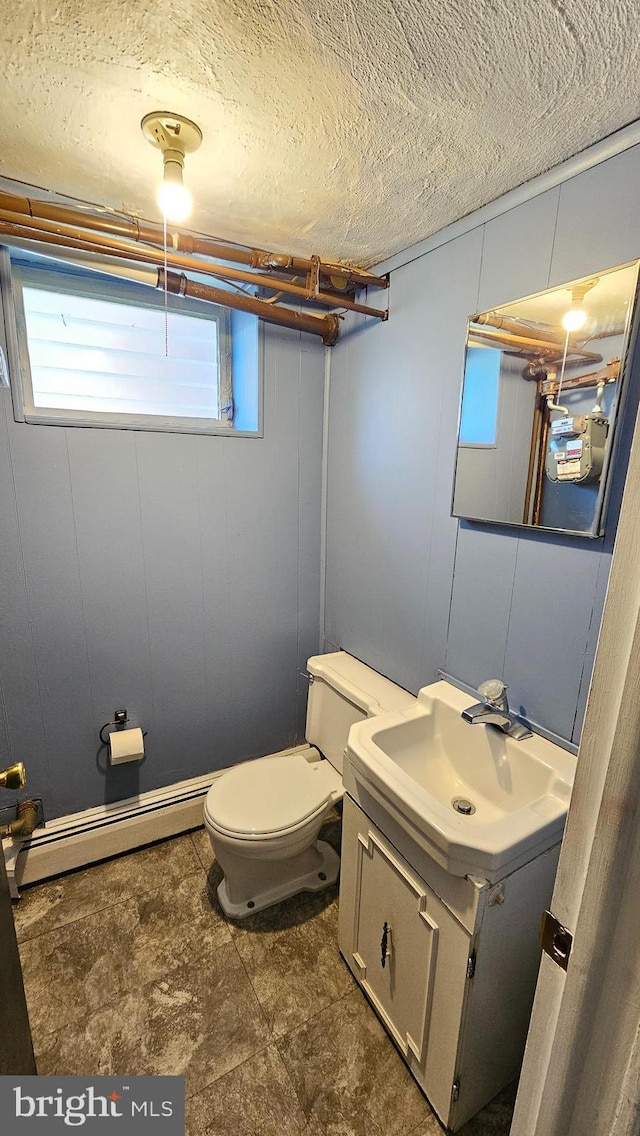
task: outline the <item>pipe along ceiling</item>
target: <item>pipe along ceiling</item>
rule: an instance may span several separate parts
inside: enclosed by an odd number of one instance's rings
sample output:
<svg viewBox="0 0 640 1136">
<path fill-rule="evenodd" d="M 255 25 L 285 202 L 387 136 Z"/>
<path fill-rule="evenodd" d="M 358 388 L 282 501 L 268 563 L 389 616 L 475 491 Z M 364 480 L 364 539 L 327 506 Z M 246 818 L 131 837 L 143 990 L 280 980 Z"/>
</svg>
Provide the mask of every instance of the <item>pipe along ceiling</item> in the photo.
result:
<svg viewBox="0 0 640 1136">
<path fill-rule="evenodd" d="M 21 244 L 26 241 L 45 245 L 59 259 L 76 259 L 78 253 L 91 254 L 87 266 L 100 270 L 101 257 L 112 257 L 109 272 L 164 290 L 251 313 L 266 321 L 320 336 L 325 344 L 331 347 L 339 336 L 340 316 L 336 310 L 317 315 L 316 308 L 330 308 L 356 312 L 381 320 L 388 319 L 388 311 L 361 303 L 354 297 L 364 288 L 385 289 L 389 281 L 364 269 L 324 261 L 314 256 L 307 258 L 222 242 L 208 237 L 167 228 L 165 243 L 164 228 L 121 214 L 98 211 L 96 207 L 81 208 L 0 192 L 0 235 Z M 187 272 L 213 277 L 235 290 L 218 287 L 187 276 Z M 281 302 L 285 296 L 313 309 L 298 311 Z M 272 291 L 270 298 L 255 294 L 251 289 Z M 147 274 L 132 266 L 149 265 Z"/>
</svg>

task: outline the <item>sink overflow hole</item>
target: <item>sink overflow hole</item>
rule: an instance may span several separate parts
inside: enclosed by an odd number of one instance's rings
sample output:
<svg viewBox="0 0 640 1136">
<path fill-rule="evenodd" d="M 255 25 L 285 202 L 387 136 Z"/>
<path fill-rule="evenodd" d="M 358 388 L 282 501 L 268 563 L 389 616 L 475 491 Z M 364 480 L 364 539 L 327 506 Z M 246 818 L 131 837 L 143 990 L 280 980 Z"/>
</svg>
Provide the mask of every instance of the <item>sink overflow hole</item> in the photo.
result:
<svg viewBox="0 0 640 1136">
<path fill-rule="evenodd" d="M 452 802 L 453 808 L 459 813 L 463 815 L 473 815 L 476 811 L 475 805 L 469 800 L 465 798 L 455 798 Z"/>
</svg>

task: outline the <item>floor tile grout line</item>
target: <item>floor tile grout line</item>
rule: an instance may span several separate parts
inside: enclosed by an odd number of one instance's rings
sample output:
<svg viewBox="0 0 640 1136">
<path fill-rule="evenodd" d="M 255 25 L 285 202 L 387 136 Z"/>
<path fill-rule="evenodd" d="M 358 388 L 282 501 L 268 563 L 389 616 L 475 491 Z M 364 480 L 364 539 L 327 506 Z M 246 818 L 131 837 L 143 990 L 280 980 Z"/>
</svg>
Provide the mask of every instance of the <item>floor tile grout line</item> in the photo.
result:
<svg viewBox="0 0 640 1136">
<path fill-rule="evenodd" d="M 74 1028 L 95 1014 L 100 1013 L 122 1000 L 137 994 L 141 991 L 170 979 L 179 971 L 182 964 L 178 960 L 174 965 L 166 968 L 161 975 L 144 981 L 123 986 L 113 997 L 90 1008 L 79 1017 L 62 1022 L 53 1029 L 43 1031 L 46 1036 L 54 1036 L 62 1031 Z M 233 940 L 229 938 L 213 945 L 210 949 L 216 951 L 231 944 Z M 29 1003 L 29 978 L 27 974 L 25 981 L 25 987 L 28 1005 Z M 32 1033 L 37 1036 L 38 1031 L 32 1027 Z"/>
<path fill-rule="evenodd" d="M 252 934 L 248 929 L 240 934 L 231 934 L 231 941 L 233 942 L 255 997 L 260 1007 L 272 1040 L 276 1045 L 278 1040 L 287 1036 L 310 1021 L 315 1017 L 353 992 L 352 988 L 346 990 L 335 998 L 331 998 L 322 1006 L 315 1010 L 306 1018 L 300 1020 L 295 1026 L 281 1034 L 276 1034 L 274 1027 L 269 1022 L 264 1007 L 253 978 L 246 964 L 238 944 L 243 942 Z M 276 935 L 286 935 L 299 926 L 305 926 L 308 921 L 302 920 L 300 924 L 296 924 L 292 927 L 286 927 L 274 929 Z M 300 914 L 304 912 L 313 902 L 314 897 L 310 895 L 309 902 L 301 905 Z M 330 904 L 318 912 L 320 916 L 329 908 Z M 351 974 L 342 959 L 347 975 Z"/>
<path fill-rule="evenodd" d="M 426 1096 L 421 1092 L 422 1097 L 426 1109 L 426 1113 L 416 1125 L 409 1129 L 396 1132 L 395 1136 L 412 1136 L 421 1129 L 425 1122 L 435 1116 Z M 362 1107 L 362 1114 L 370 1120 L 372 1125 L 378 1124 L 378 1129 L 380 1126 L 370 1114 L 365 1103 Z M 447 1136 L 447 1133 L 443 1130 L 442 1136 Z"/>
<path fill-rule="evenodd" d="M 42 1036 L 49 1039 L 53 1039 L 62 1032 L 71 1029 L 77 1029 L 95 1015 L 101 1013 L 123 1001 L 134 994 L 138 995 L 149 988 L 157 986 L 169 980 L 179 968 L 175 967 L 165 971 L 158 977 L 130 988 L 119 991 L 117 995 L 103 1003 L 90 1009 L 78 1018 L 66 1023 L 62 1023 L 54 1029 L 43 1031 Z M 33 1030 L 35 1055 L 37 1064 L 38 1057 L 42 1051 L 39 1046 L 37 1031 Z M 232 938 L 215 946 L 215 951 L 232 944 Z M 257 1048 L 255 1053 L 269 1045 L 270 1041 Z"/>
<path fill-rule="evenodd" d="M 281 1035 L 283 1037 L 275 1039 L 275 1043 L 278 1049 L 278 1052 L 301 1109 L 302 1115 L 306 1117 L 307 1126 L 301 1136 L 310 1130 L 312 1115 L 312 1111 L 308 1115 L 303 1102 L 297 1089 L 287 1061 L 285 1056 L 280 1049 L 278 1042 L 284 1039 L 287 1035 Z M 381 1127 L 373 1119 L 364 1107 L 361 1112 L 367 1116 L 379 1132 Z M 347 1114 L 338 1106 L 334 1106 L 335 1112 L 343 1119 L 347 1122 Z M 320 1010 L 309 1019 L 300 1025 L 305 1025 L 314 1018 L 324 1011 Z M 410 1132 L 406 1134 L 398 1134 L 398 1136 L 410 1136 Z M 297 1029 L 302 1027 L 297 1027 L 289 1033 L 295 1033 Z M 337 998 L 336 1002 L 342 1000 Z M 325 1011 L 329 1007 L 324 1007 Z M 424 1123 L 424 1119 L 420 1123 Z"/>
<path fill-rule="evenodd" d="M 423 1127 L 428 1120 L 433 1119 L 437 1126 L 438 1136 L 449 1136 L 448 1131 L 441 1122 L 431 1107 L 426 1096 L 425 1099 L 429 1111 L 428 1115 L 421 1120 L 418 1124 L 403 1136 L 415 1136 L 415 1134 L 420 1132 Z M 467 1129 L 468 1121 L 463 1128 L 458 1134 L 458 1136 L 465 1136 L 465 1129 Z M 488 1133 L 484 1136 L 491 1136 Z M 471 1136 L 468 1132 L 466 1136 Z"/>
<path fill-rule="evenodd" d="M 235 1072 L 248 1062 L 252 1060 L 259 1054 L 264 1052 L 274 1044 L 272 1038 L 257 1046 L 255 1050 L 248 1056 L 239 1061 L 234 1065 L 202 1086 L 192 1093 L 186 1093 L 184 1102 L 192 1100 L 217 1084 L 227 1076 Z"/>
<path fill-rule="evenodd" d="M 274 1028 L 269 1026 L 272 1035 L 272 1039 L 276 1044 L 309 1023 L 320 1014 L 334 1006 L 354 992 L 353 987 L 334 998 L 331 999 L 314 1011 L 307 1017 L 299 1021 L 293 1026 L 282 1033 L 276 1033 Z M 245 965 L 245 971 L 256 996 L 262 1007 L 262 1004 L 250 974 Z M 240 956 L 244 966 L 244 961 L 241 954 Z"/>
<path fill-rule="evenodd" d="M 43 1039 L 55 1039 L 60 1033 L 79 1028 L 96 1014 L 101 1013 L 125 1000 L 133 991 L 120 991 L 117 996 L 98 1006 L 92 1008 L 80 1017 L 69 1022 L 63 1023 L 53 1030 L 45 1030 L 42 1034 Z M 37 1067 L 39 1058 L 47 1049 L 40 1049 L 37 1031 L 32 1029 L 35 1058 Z M 144 984 L 138 989 L 144 989 L 149 984 Z"/>
<path fill-rule="evenodd" d="M 304 1021 L 300 1023 L 287 1033 L 274 1038 L 275 1043 L 277 1047 L 288 1074 L 294 1084 L 286 1057 L 279 1044 L 289 1038 L 299 1030 L 305 1027 L 327 1010 L 350 997 L 358 994 L 371 1013 L 375 1016 L 375 1011 L 362 991 L 354 981 L 354 987 L 326 1006 L 317 1011 Z M 411 1129 L 401 1133 L 397 1133 L 396 1136 L 412 1136 L 430 1117 L 435 1115 L 424 1093 L 420 1092 L 428 1112 L 422 1117 L 418 1124 Z M 377 1123 L 367 1110 L 366 1106 L 362 1106 L 362 1112 L 370 1121 L 373 1126 Z M 400 1059 L 400 1054 L 389 1035 L 384 1031 L 389 1044 Z M 442 1136 L 446 1136 L 444 1129 Z"/>
<path fill-rule="evenodd" d="M 284 1040 L 281 1038 L 277 1038 L 273 1040 L 286 1073 L 288 1080 L 292 1087 L 295 1097 L 298 1102 L 302 1114 L 305 1118 L 306 1124 L 306 1128 L 309 1129 L 311 1120 L 310 1114 L 308 1115 L 303 1102 L 297 1088 L 292 1074 L 286 1059 L 280 1048 L 279 1041 Z"/>
<path fill-rule="evenodd" d="M 275 1040 L 272 1026 L 270 1024 L 263 1006 L 259 998 L 252 980 L 241 954 L 236 944 L 234 936 L 231 934 L 231 942 L 233 943 L 235 950 L 252 992 L 266 1026 L 269 1033 L 271 1044 Z"/>
<path fill-rule="evenodd" d="M 45 1031 L 43 1036 L 52 1039 L 68 1028 L 78 1029 L 93 1016 L 106 1010 L 125 1000 L 130 995 L 141 992 L 148 987 L 157 986 L 173 976 L 175 970 L 168 970 L 165 975 L 150 979 L 149 982 L 120 993 L 116 997 L 94 1008 L 80 1018 L 54 1029 Z M 185 1100 L 190 1100 L 195 1096 L 214 1085 L 224 1077 L 240 1067 L 259 1053 L 263 1053 L 269 1046 L 274 1045 L 274 1039 L 266 1021 L 268 1037 L 255 1048 L 248 1056 L 227 1069 L 220 1075 L 208 1081 L 206 1085 L 202 1085 L 193 1093 L 186 1092 Z M 39 1056 L 43 1051 L 36 1043 L 36 1050 L 35 1059 L 37 1065 Z M 224 943 L 219 944 L 216 950 L 223 946 L 227 946 L 234 942 L 231 938 Z M 135 1074 L 129 1076 L 140 1075 L 138 1069 Z M 261 1007 L 256 998 L 260 1012 Z M 149 1075 L 147 1070 L 143 1075 Z"/>
<path fill-rule="evenodd" d="M 51 927 L 46 928 L 28 937 L 19 938 L 18 943 L 19 949 L 25 946 L 29 943 L 35 942 L 49 935 L 64 931 L 81 923 L 86 920 L 102 914 L 115 908 L 123 906 L 134 901 L 139 894 L 150 894 L 146 892 L 133 895 L 126 895 L 103 907 L 97 908 L 84 914 L 69 918 L 62 923 L 58 923 Z"/>
<path fill-rule="evenodd" d="M 208 868 L 204 863 L 201 857 L 193 833 L 203 831 L 203 827 L 201 825 L 199 828 L 191 830 L 187 833 L 189 837 L 196 856 L 201 867 L 207 876 L 211 868 L 211 864 Z"/>
<path fill-rule="evenodd" d="M 280 1042 L 283 1042 L 301 1029 L 307 1026 L 323 1013 L 337 1005 L 357 992 L 359 988 L 357 986 L 347 991 L 331 1002 L 315 1011 L 306 1019 L 298 1023 L 285 1033 L 274 1037 L 275 1044 L 280 1048 Z"/>
<path fill-rule="evenodd" d="M 256 1056 L 272 1048 L 282 1064 L 285 1074 L 300 1108 L 301 1113 L 305 1118 L 305 1129 L 301 1130 L 300 1136 L 304 1136 L 308 1126 L 308 1120 L 291 1076 L 276 1043 L 276 1039 L 272 1037 L 269 1041 L 257 1048 L 254 1052 L 234 1066 L 199 1089 L 194 1093 L 187 1096 L 185 1100 L 192 1100 L 196 1097 L 201 1095 L 228 1076 L 235 1073 L 245 1065 L 254 1060 Z"/>
<path fill-rule="evenodd" d="M 165 884 L 156 885 L 115 899 L 112 902 L 77 917 L 71 917 L 63 922 L 44 929 L 28 936 L 21 936 L 16 926 L 19 948 L 24 944 L 34 941 L 46 935 L 75 925 L 86 919 L 106 912 L 125 903 L 132 901 L 160 890 Z M 195 871 L 187 873 L 183 876 L 171 880 L 171 884 L 178 886 L 185 880 L 200 874 L 202 869 L 198 867 Z"/>
</svg>

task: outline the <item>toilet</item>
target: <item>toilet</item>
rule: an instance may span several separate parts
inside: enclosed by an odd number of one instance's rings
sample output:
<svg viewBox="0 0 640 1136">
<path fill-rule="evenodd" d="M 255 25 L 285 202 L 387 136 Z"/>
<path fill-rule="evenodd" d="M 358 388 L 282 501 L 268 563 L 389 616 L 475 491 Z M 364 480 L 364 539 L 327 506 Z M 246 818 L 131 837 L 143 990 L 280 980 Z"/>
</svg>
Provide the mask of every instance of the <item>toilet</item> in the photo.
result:
<svg viewBox="0 0 640 1136">
<path fill-rule="evenodd" d="M 305 734 L 310 747 L 296 752 L 246 762 L 220 775 L 208 791 L 204 808 L 204 822 L 216 859 L 225 873 L 217 892 L 223 911 L 230 917 L 239 920 L 302 891 L 320 891 L 336 881 L 339 870 L 339 857 L 330 845 L 317 839 L 321 827 L 335 803 L 343 797 L 342 770 L 349 729 L 356 722 L 381 713 L 405 709 L 414 703 L 414 697 L 347 653 L 340 651 L 310 658 L 307 665 L 310 677 Z"/>
</svg>

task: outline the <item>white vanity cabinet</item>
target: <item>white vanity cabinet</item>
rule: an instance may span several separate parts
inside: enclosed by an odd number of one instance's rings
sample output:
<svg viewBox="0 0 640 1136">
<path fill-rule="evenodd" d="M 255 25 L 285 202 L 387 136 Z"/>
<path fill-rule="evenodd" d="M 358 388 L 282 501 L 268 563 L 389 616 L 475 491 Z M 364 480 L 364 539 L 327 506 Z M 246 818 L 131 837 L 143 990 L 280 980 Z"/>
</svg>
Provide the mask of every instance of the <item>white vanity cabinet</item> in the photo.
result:
<svg viewBox="0 0 640 1136">
<path fill-rule="evenodd" d="M 519 1072 L 539 964 L 538 928 L 541 914 L 550 901 L 559 850 L 558 845 L 496 884 L 477 878 L 451 876 L 435 863 L 360 787 L 351 786 L 360 804 L 345 794 L 344 805 L 340 896 L 339 945 L 343 956 L 442 1122 L 455 1132 Z"/>
</svg>

